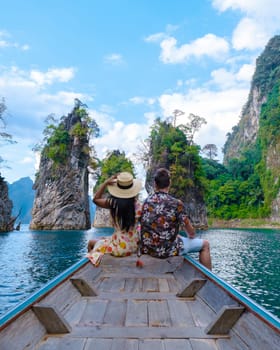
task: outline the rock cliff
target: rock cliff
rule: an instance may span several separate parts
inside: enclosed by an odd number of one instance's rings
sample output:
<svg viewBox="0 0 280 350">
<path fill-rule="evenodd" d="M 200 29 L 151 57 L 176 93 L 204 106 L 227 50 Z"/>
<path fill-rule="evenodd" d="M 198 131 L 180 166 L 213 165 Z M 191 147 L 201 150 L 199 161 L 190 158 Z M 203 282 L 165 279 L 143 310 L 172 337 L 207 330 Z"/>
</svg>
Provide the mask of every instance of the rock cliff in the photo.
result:
<svg viewBox="0 0 280 350">
<path fill-rule="evenodd" d="M 279 158 L 280 146 L 280 135 L 279 133 L 280 121 L 279 117 L 280 107 L 280 37 L 279 35 L 272 38 L 268 43 L 263 52 L 256 61 L 256 69 L 252 80 L 250 93 L 246 104 L 243 109 L 240 121 L 238 125 L 234 127 L 232 133 L 228 134 L 228 138 L 224 147 L 224 164 L 227 165 L 232 158 L 241 158 L 247 150 L 260 150 L 260 161 L 255 168 L 255 172 L 259 174 L 264 196 L 264 204 L 269 208 L 270 214 L 270 219 L 274 222 L 280 222 L 280 162 Z"/>
<path fill-rule="evenodd" d="M 91 225 L 88 195 L 88 174 L 89 152 L 88 135 L 82 132 L 77 132 L 77 129 L 81 131 L 84 126 L 79 107 L 74 108 L 72 112 L 65 117 L 60 124 L 58 130 L 63 133 L 66 143 L 66 149 L 63 155 L 63 159 L 50 157 L 50 145 L 55 144 L 54 137 L 50 140 L 42 152 L 39 170 L 37 177 L 34 184 L 35 196 L 32 212 L 32 219 L 30 225 L 30 229 L 37 230 L 58 230 L 89 229 Z M 62 135 L 56 141 L 57 143 L 62 142 Z M 46 152 L 46 147 L 49 147 L 48 152 Z"/>
<path fill-rule="evenodd" d="M 241 115 L 238 125 L 233 127 L 232 133 L 229 133 L 227 140 L 224 146 L 224 164 L 228 164 L 229 159 L 234 158 L 239 158 L 244 150 L 251 147 L 255 144 L 259 129 L 259 122 L 262 106 L 267 101 L 267 97 L 276 83 L 280 78 L 280 35 L 274 37 L 269 41 L 261 55 L 256 59 L 256 68 L 252 80 L 248 100 L 243 109 Z"/>
<path fill-rule="evenodd" d="M 14 228 L 14 223 L 15 219 L 12 215 L 12 210 L 13 206 L 12 202 L 9 198 L 8 193 L 8 186 L 6 182 L 3 177 L 2 178 L 0 174 L 0 232 L 8 232 L 13 230 Z"/>
</svg>

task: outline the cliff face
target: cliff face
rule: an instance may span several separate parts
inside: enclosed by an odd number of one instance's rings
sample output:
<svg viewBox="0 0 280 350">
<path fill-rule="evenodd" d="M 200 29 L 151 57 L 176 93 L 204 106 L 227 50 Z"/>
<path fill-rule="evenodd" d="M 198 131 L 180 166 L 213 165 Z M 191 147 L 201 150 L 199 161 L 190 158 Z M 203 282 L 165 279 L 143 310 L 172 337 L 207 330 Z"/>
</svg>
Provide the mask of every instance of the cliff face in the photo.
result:
<svg viewBox="0 0 280 350">
<path fill-rule="evenodd" d="M 262 54 L 258 58 L 256 62 L 256 69 L 252 79 L 251 87 L 247 103 L 245 105 L 242 111 L 240 121 L 238 125 L 234 127 L 232 133 L 230 133 L 224 147 L 224 164 L 228 164 L 229 159 L 234 158 L 239 158 L 243 151 L 255 144 L 259 129 L 259 121 L 262 105 L 267 101 L 267 97 L 276 83 L 280 78 L 280 36 L 275 36 L 269 41 Z"/>
<path fill-rule="evenodd" d="M 73 136 L 72 130 L 76 127 L 77 123 L 81 125 L 81 120 L 75 108 L 64 120 L 60 128 L 70 135 L 68 140 L 65 161 L 59 164 L 55 164 L 54 160 L 47 157 L 43 151 L 40 163 L 39 174 L 36 179 L 34 186 L 35 192 L 35 197 L 32 212 L 32 219 L 30 225 L 30 229 L 43 230 L 70 230 L 74 229 L 81 230 L 90 228 L 90 216 L 88 194 L 88 169 L 89 155 L 87 151 L 89 147 L 87 136 Z"/>
<path fill-rule="evenodd" d="M 260 148 L 261 152 L 261 161 L 255 171 L 258 171 L 264 194 L 266 205 L 270 207 L 271 214 L 270 219 L 275 222 L 280 222 L 280 160 L 279 156 L 280 148 L 280 136 L 279 131 L 280 121 L 279 117 L 280 109 L 280 36 L 274 36 L 268 43 L 263 52 L 256 61 L 256 69 L 252 80 L 250 93 L 246 104 L 242 112 L 239 124 L 233 128 L 233 132 L 229 135 L 224 147 L 224 162 L 226 166 L 231 158 L 238 158 L 242 157 L 245 151 Z"/>
<path fill-rule="evenodd" d="M 8 232 L 13 230 L 13 229 L 15 218 L 12 217 L 12 211 L 13 205 L 11 200 L 9 199 L 8 194 L 8 186 L 3 177 L 2 178 L 0 174 L 0 232 Z"/>
</svg>

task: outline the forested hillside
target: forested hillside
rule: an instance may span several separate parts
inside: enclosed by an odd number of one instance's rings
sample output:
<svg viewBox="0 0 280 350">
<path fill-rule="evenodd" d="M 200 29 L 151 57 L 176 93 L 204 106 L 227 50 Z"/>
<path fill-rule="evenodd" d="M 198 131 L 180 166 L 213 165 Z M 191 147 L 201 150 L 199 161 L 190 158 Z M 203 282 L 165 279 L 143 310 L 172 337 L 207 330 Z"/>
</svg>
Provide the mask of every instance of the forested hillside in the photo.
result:
<svg viewBox="0 0 280 350">
<path fill-rule="evenodd" d="M 280 222 L 280 156 L 280 49 L 280 36 L 276 36 L 270 40 L 265 49 L 256 62 L 256 69 L 252 80 L 250 93 L 246 104 L 243 109 L 239 124 L 233 128 L 232 133 L 229 134 L 224 147 L 224 167 L 212 161 L 205 160 L 204 166 L 208 182 L 207 208 L 210 216 L 226 219 L 237 218 L 269 218 L 273 221 Z"/>
</svg>

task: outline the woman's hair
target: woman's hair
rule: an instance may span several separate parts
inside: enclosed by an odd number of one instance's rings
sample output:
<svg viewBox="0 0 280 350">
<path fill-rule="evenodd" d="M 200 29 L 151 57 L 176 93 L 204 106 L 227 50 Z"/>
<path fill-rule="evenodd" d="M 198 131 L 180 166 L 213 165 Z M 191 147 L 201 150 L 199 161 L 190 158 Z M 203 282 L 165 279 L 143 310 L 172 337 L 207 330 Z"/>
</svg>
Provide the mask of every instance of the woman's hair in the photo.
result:
<svg viewBox="0 0 280 350">
<path fill-rule="evenodd" d="M 131 198 L 119 198 L 112 196 L 108 199 L 109 202 L 111 215 L 113 220 L 114 224 L 117 225 L 123 230 L 129 231 L 129 229 L 135 225 L 135 197 Z"/>
<path fill-rule="evenodd" d="M 170 183 L 170 175 L 169 171 L 165 168 L 159 168 L 156 172 L 154 178 L 155 183 L 158 189 L 163 189 L 169 187 Z"/>
</svg>

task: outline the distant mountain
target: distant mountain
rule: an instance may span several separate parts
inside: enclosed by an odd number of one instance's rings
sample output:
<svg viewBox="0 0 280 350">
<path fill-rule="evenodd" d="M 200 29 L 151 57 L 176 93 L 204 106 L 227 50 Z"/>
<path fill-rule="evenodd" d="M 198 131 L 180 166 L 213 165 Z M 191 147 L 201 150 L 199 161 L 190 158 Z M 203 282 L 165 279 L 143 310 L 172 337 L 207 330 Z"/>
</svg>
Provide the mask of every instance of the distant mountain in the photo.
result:
<svg viewBox="0 0 280 350">
<path fill-rule="evenodd" d="M 13 204 L 12 216 L 19 216 L 16 221 L 16 224 L 20 222 L 23 224 L 29 224 L 31 220 L 31 215 L 33 204 L 35 191 L 33 189 L 33 181 L 28 177 L 24 177 L 11 184 L 8 184 L 9 197 Z M 95 214 L 95 206 L 92 202 L 90 195 L 89 197 L 89 205 L 91 222 L 92 222 Z"/>
<path fill-rule="evenodd" d="M 20 222 L 23 224 L 28 224 L 31 220 L 31 213 L 33 204 L 34 196 L 34 190 L 32 189 L 33 181 L 28 177 L 24 177 L 11 184 L 8 184 L 9 198 L 13 201 L 13 206 L 12 215 L 16 217 L 18 216 L 17 221 L 16 219 L 16 224 Z"/>
</svg>

